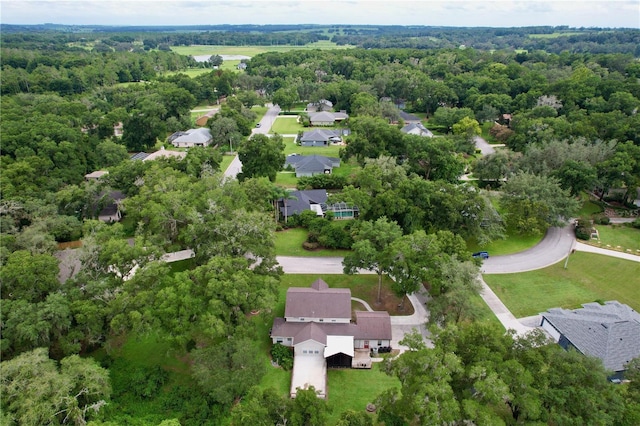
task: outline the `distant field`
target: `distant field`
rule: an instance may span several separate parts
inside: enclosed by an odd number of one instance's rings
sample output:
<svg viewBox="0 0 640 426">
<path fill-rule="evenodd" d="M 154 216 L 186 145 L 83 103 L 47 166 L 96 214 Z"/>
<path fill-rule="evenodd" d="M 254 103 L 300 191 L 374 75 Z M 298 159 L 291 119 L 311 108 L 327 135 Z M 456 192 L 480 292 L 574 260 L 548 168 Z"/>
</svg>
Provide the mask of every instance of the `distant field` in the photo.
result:
<svg viewBox="0 0 640 426">
<path fill-rule="evenodd" d="M 321 49 L 325 50 L 336 49 L 346 49 L 353 46 L 341 46 L 329 41 L 320 41 L 318 42 L 300 46 L 288 45 L 256 46 L 232 46 L 210 45 L 174 46 L 170 49 L 178 54 L 190 56 L 214 54 L 227 55 L 243 55 L 251 57 L 261 53 L 270 52 L 285 52 L 293 50 L 302 50 Z"/>
<path fill-rule="evenodd" d="M 578 32 L 554 32 L 556 33 L 546 34 L 529 34 L 528 37 L 531 38 L 555 38 L 565 36 L 570 36 L 584 34 L 586 33 Z"/>
</svg>

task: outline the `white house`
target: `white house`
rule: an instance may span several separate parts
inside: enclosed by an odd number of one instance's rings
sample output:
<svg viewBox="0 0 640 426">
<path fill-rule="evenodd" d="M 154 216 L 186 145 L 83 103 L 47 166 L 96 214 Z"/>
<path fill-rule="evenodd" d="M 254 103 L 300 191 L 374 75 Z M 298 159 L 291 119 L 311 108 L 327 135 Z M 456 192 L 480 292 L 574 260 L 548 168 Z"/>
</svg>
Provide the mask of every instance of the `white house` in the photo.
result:
<svg viewBox="0 0 640 426">
<path fill-rule="evenodd" d="M 275 318 L 271 332 L 272 343 L 294 348 L 294 363 L 290 396 L 294 397 L 298 389 L 313 386 L 318 392 L 318 397 L 326 397 L 326 368 L 371 368 L 370 352 L 390 347 L 391 337 L 391 324 L 388 312 L 355 312 L 355 322 L 352 320 L 350 289 L 330 288 L 324 280 L 318 279 L 308 288 L 293 287 L 288 289 L 287 294 L 284 318 Z"/>
<path fill-rule="evenodd" d="M 178 148 L 189 148 L 199 146 L 209 146 L 212 142 L 213 139 L 209 128 L 204 128 L 190 129 L 184 132 L 177 132 L 171 135 L 168 139 L 168 141 Z"/>
<path fill-rule="evenodd" d="M 425 127 L 420 123 L 409 123 L 402 128 L 401 131 L 406 134 L 417 135 L 427 137 L 433 137 L 433 133 Z"/>
</svg>

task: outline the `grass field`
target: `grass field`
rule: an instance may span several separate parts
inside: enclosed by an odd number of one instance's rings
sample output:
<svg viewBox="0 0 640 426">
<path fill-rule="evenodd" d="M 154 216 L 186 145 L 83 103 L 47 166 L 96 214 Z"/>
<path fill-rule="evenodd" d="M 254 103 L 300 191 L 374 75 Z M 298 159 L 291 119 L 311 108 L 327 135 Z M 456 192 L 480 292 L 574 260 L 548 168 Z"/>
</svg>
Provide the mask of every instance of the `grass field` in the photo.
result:
<svg viewBox="0 0 640 426">
<path fill-rule="evenodd" d="M 553 32 L 555 33 L 545 34 L 529 34 L 528 37 L 531 38 L 549 39 L 561 37 L 566 36 L 570 36 L 583 34 L 585 33 L 577 32 Z"/>
<path fill-rule="evenodd" d="M 624 251 L 630 250 L 634 253 L 638 253 L 640 250 L 640 230 L 630 226 L 620 225 L 595 225 L 595 228 L 599 231 L 600 240 L 598 245 L 604 248 L 613 248 L 617 250 Z M 590 243 L 596 243 L 594 239 Z"/>
<path fill-rule="evenodd" d="M 636 310 L 640 310 L 640 292 L 638 286 L 638 278 L 640 274 L 640 263 L 589 253 L 577 252 L 570 257 L 567 270 L 563 269 L 564 261 L 540 270 L 516 274 L 484 275 L 484 280 L 494 291 L 516 317 L 523 317 L 537 314 L 553 307 L 561 307 L 569 309 L 579 308 L 581 304 L 601 300 L 615 300 L 627 304 Z"/>
<path fill-rule="evenodd" d="M 308 50 L 319 49 L 323 50 L 344 49 L 350 48 L 353 46 L 341 46 L 329 41 L 320 41 L 308 44 L 303 46 L 285 45 L 259 46 L 252 45 L 248 46 L 231 46 L 209 45 L 175 46 L 171 48 L 173 51 L 182 55 L 192 56 L 213 54 L 226 55 L 242 55 L 251 57 L 261 53 L 270 52 L 287 52 L 293 50 Z"/>
</svg>

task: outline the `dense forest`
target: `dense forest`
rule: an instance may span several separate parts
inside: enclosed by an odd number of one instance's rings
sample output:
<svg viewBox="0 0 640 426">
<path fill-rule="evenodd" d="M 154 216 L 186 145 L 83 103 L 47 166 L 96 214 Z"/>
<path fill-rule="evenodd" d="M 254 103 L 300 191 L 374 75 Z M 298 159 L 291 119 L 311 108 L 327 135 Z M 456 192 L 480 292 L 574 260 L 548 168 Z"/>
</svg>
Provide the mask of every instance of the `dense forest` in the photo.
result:
<svg viewBox="0 0 640 426">
<path fill-rule="evenodd" d="M 638 424 L 640 420 L 639 363 L 629 365 L 630 384 L 613 386 L 600 362 L 546 343 L 539 335 L 518 338 L 478 321 L 471 297 L 477 294 L 478 263 L 469 260 L 465 240 L 485 242 L 501 238 L 507 230 L 537 234 L 574 216 L 585 190 L 629 208 L 640 183 L 640 33 L 636 30 L 571 29 L 558 27 L 519 29 L 336 27 L 284 34 L 291 28 L 260 28 L 273 39 L 234 27 L 188 32 L 142 29 L 15 27 L 3 25 L 1 58 L 0 207 L 2 414 L 2 424 L 182 425 L 225 424 L 327 424 L 331 404 L 302 391 L 294 401 L 260 384 L 269 364 L 262 346 L 283 276 L 275 258 L 274 232 L 284 226 L 305 226 L 314 242 L 330 248 L 353 248 L 344 265 L 354 270 L 369 255 L 380 273 L 399 277 L 392 290 L 402 297 L 428 282 L 434 348 L 427 348 L 416 335 L 405 338 L 409 351 L 383 367 L 399 384 L 380 393 L 376 421 L 388 425 L 429 424 Z M 286 109 L 323 99 L 350 114 L 347 142 L 339 156 L 356 171 L 346 178 L 300 180 L 301 187 L 331 187 L 334 199 L 359 205 L 361 217 L 349 226 L 336 226 L 333 220 L 302 215 L 294 224 L 277 223 L 276 201 L 288 193 L 273 183 L 283 155 L 280 137 L 250 136 L 256 117 L 251 107 L 271 101 Z M 197 62 L 160 47 L 196 44 L 304 44 L 327 39 L 360 47 L 344 50 L 299 50 L 255 55 L 244 71 L 208 70 L 193 78 L 183 73 Z M 225 99 L 219 113 L 207 123 L 218 147 L 190 149 L 183 160 L 163 159 L 147 162 L 129 159 L 134 152 L 159 150 L 171 133 L 193 127 L 191 108 Z M 163 351 L 182 362 L 170 369 L 125 361 L 115 353 L 125 342 L 145 341 L 152 335 L 164 344 Z M 223 179 L 219 163 L 230 139 L 248 164 L 239 180 Z M 424 118 L 435 139 L 401 133 L 397 105 Z M 114 190 L 124 194 L 122 223 L 108 224 L 95 220 Z M 478 159 L 473 139 L 485 129 L 508 149 Z M 196 256 L 178 268 L 159 260 L 163 253 L 190 248 Z M 375 419 L 363 412 L 334 413 L 340 425 L 371 425 Z M 80 241 L 82 245 L 61 261 L 74 274 L 59 277 L 60 243 Z M 498 209 L 480 187 L 488 185 L 501 194 Z M 460 184 L 459 176 L 472 170 L 481 185 Z M 83 176 L 98 169 L 110 172 L 101 181 L 86 181 Z M 537 38 L 530 35 L 558 33 L 557 37 Z M 122 137 L 113 131 L 122 122 Z"/>
</svg>

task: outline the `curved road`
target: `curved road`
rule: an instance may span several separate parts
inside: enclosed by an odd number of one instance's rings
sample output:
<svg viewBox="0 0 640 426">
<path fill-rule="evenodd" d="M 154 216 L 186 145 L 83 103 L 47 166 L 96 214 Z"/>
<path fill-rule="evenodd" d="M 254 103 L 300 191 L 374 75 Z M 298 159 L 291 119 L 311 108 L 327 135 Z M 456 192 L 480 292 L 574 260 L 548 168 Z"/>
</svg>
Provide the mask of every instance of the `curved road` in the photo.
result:
<svg viewBox="0 0 640 426">
<path fill-rule="evenodd" d="M 482 273 L 493 274 L 515 273 L 541 269 L 564 260 L 574 250 L 590 252 L 617 257 L 633 261 L 640 262 L 640 256 L 597 248 L 584 244 L 576 242 L 571 224 L 561 228 L 550 228 L 540 243 L 530 249 L 516 254 L 491 257 L 483 262 Z M 404 349 L 398 342 L 407 333 L 414 329 L 418 329 L 425 338 L 429 337 L 425 326 L 428 316 L 425 306 L 428 295 L 424 292 L 408 296 L 416 312 L 410 316 L 391 316 L 393 337 L 392 346 L 397 348 Z M 289 257 L 281 256 L 276 258 L 286 274 L 342 274 L 342 258 L 338 257 L 319 258 L 309 257 Z M 482 286 L 480 295 L 506 329 L 512 329 L 519 335 L 527 333 L 539 324 L 539 319 L 535 317 L 527 318 L 525 322 L 516 318 L 479 275 L 479 280 Z M 358 273 L 371 274 L 371 271 L 362 270 Z"/>
<path fill-rule="evenodd" d="M 515 273 L 541 269 L 556 263 L 565 258 L 575 246 L 575 235 L 573 229 L 573 225 L 568 225 L 562 228 L 555 227 L 549 229 L 543 239 L 535 246 L 525 251 L 510 255 L 494 256 L 484 261 L 481 269 L 482 273 L 492 274 Z"/>
</svg>

